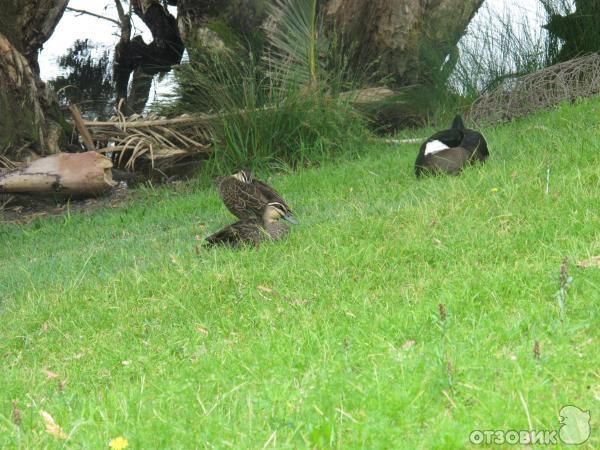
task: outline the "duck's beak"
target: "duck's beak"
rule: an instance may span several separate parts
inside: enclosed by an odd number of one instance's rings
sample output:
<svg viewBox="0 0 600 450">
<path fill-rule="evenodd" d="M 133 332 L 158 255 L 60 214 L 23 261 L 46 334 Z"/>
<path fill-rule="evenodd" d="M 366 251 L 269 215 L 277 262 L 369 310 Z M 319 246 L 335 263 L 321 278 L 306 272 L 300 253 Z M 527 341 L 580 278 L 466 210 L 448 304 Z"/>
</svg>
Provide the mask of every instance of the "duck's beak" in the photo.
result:
<svg viewBox="0 0 600 450">
<path fill-rule="evenodd" d="M 299 222 L 291 212 L 289 212 L 282 217 L 282 218 L 287 221 L 293 224 L 299 224 Z"/>
</svg>

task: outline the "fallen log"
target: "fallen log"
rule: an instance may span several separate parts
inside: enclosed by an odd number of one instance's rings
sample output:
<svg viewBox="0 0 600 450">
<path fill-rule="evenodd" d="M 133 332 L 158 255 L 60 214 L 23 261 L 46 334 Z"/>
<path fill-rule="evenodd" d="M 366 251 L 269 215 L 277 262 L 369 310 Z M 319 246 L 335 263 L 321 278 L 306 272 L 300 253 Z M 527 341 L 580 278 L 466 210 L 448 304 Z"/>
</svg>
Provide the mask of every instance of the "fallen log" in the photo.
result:
<svg viewBox="0 0 600 450">
<path fill-rule="evenodd" d="M 112 163 L 109 159 L 96 152 L 86 152 L 84 153 L 60 153 L 36 160 L 26 166 L 0 173 L 0 193 L 12 193 L 45 196 L 49 195 L 75 198 L 99 196 L 117 184 L 112 179 Z"/>
</svg>

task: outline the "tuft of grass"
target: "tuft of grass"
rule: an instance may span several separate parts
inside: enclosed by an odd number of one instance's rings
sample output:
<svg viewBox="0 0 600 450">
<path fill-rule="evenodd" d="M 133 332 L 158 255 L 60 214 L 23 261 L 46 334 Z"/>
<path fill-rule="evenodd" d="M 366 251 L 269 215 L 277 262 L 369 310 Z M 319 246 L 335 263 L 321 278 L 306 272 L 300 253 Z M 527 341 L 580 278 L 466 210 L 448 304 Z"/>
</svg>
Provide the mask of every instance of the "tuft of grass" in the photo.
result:
<svg viewBox="0 0 600 450">
<path fill-rule="evenodd" d="M 567 307 L 562 321 L 555 297 L 557 268 L 566 256 L 572 261 L 600 253 L 598 195 L 600 191 L 599 99 L 591 99 L 484 131 L 492 154 L 486 165 L 469 168 L 460 176 L 414 180 L 413 165 L 419 145 L 369 144 L 352 149 L 362 156 L 269 179 L 285 196 L 301 221 L 286 240 L 239 251 L 199 248 L 200 239 L 232 220 L 214 191 L 192 185 L 144 190 L 136 202 L 121 208 L 0 228 L 0 437 L 0 448 L 106 447 L 110 439 L 125 438 L 131 448 L 467 448 L 472 430 L 558 430 L 558 411 L 566 404 L 592 411 L 592 436 L 581 448 L 600 447 L 595 418 L 599 417 L 600 270 L 571 267 Z M 40 412 L 44 410 L 70 439 L 66 443 L 47 433 Z M 547 167 L 553 178 L 546 193 Z"/>
<path fill-rule="evenodd" d="M 295 167 L 318 162 L 347 152 L 346 148 L 353 148 L 352 142 L 368 137 L 363 118 L 355 111 L 347 101 L 329 95 L 326 85 L 315 85 L 309 89 L 302 89 L 289 83 L 284 86 L 273 84 L 271 78 L 265 75 L 262 67 L 249 55 L 247 60 L 240 60 L 236 55 L 210 55 L 210 62 L 194 62 L 181 68 L 179 72 L 181 99 L 187 103 L 177 105 L 185 111 L 213 111 L 222 113 L 222 120 L 215 124 L 214 152 L 208 168 L 217 173 L 226 173 L 241 166 L 262 167 Z M 197 93 L 210 93 L 206 98 Z"/>
<path fill-rule="evenodd" d="M 324 61 L 319 60 L 318 54 L 328 55 L 329 46 L 320 33 L 320 19 L 317 13 L 316 0 L 279 0 L 270 6 L 264 47 L 255 52 L 247 42 L 230 40 L 230 47 L 221 49 L 193 48 L 190 62 L 177 69 L 175 95 L 171 102 L 162 106 L 163 110 L 172 113 L 219 113 L 222 118 L 215 123 L 214 152 L 208 168 L 220 173 L 228 172 L 241 166 L 262 167 L 293 167 L 311 164 L 343 153 L 354 142 L 365 139 L 368 135 L 364 118 L 352 108 L 350 101 L 342 99 L 338 94 L 341 83 L 347 85 L 347 79 L 342 81 L 339 73 L 346 69 L 344 60 L 331 57 Z"/>
</svg>

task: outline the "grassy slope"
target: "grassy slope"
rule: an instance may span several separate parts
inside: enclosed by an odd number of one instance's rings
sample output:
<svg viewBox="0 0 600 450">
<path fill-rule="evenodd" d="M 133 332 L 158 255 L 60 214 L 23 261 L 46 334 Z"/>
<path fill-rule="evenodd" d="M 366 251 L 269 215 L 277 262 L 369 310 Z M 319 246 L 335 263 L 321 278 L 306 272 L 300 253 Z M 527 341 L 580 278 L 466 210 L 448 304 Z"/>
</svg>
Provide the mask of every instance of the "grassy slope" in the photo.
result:
<svg viewBox="0 0 600 450">
<path fill-rule="evenodd" d="M 331 164 L 272 180 L 288 199 L 302 222 L 287 241 L 236 252 L 225 249 L 195 253 L 196 239 L 231 220 L 213 190 L 150 191 L 128 208 L 38 222 L 27 227 L 3 226 L 0 254 L 0 447 L 56 447 L 62 443 L 44 432 L 39 410 L 47 410 L 71 436 L 69 448 L 100 448 L 119 434 L 129 439 L 131 448 L 260 448 L 266 443 L 281 448 L 313 447 L 362 448 L 457 448 L 467 446 L 471 429 L 528 429 L 525 402 L 534 429 L 558 429 L 558 410 L 567 403 L 591 410 L 594 431 L 587 448 L 600 447 L 600 328 L 600 269 L 577 269 L 572 262 L 600 252 L 600 187 L 599 100 L 593 100 L 485 132 L 493 154 L 487 166 L 472 169 L 457 178 L 414 180 L 412 169 L 417 145 L 366 148 L 360 160 Z M 570 257 L 571 284 L 563 321 L 555 297 L 562 258 Z M 11 401 L 17 398 L 23 421 L 20 430 L 11 423 Z M 48 368 L 68 380 L 63 391 L 41 369 Z M 439 321 L 439 303 L 445 304 L 447 320 Z M 541 359 L 533 358 L 534 341 L 540 342 Z M 550 170 L 550 195 L 545 195 L 547 166 Z"/>
</svg>

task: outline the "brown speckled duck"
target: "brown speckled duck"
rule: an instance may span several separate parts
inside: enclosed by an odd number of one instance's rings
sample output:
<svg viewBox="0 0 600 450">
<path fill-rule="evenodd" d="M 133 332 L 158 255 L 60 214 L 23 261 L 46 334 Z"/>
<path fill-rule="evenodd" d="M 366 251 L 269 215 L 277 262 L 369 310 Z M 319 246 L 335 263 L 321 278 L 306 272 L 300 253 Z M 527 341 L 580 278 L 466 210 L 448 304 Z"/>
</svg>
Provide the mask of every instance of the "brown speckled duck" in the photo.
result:
<svg viewBox="0 0 600 450">
<path fill-rule="evenodd" d="M 226 227 L 206 238 L 207 245 L 216 245 L 223 244 L 237 247 L 244 244 L 248 244 L 257 245 L 261 242 L 267 240 L 277 240 L 286 236 L 289 232 L 289 226 L 279 219 L 283 219 L 297 224 L 297 221 L 290 221 L 289 215 L 289 211 L 284 204 L 277 202 L 271 202 L 264 207 L 259 219 L 255 217 L 244 219 Z"/>
<path fill-rule="evenodd" d="M 266 183 L 253 177 L 251 171 L 246 169 L 242 169 L 233 175 L 223 178 L 220 182 L 218 188 L 219 194 L 228 210 L 237 217 L 243 220 L 254 218 L 259 218 L 263 212 L 265 207 L 270 203 L 276 202 L 282 205 L 287 211 L 285 218 L 294 224 L 295 219 L 288 205 L 278 192 Z"/>
</svg>

